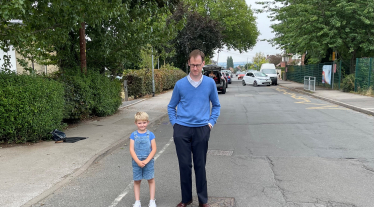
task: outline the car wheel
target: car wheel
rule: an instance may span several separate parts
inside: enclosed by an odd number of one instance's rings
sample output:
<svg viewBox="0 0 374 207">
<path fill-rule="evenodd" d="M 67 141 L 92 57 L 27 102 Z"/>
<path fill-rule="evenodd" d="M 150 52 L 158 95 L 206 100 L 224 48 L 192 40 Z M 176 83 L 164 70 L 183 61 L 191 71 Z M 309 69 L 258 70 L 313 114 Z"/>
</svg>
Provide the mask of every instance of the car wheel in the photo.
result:
<svg viewBox="0 0 374 207">
<path fill-rule="evenodd" d="M 226 92 L 226 88 L 225 86 L 222 90 L 222 94 L 225 94 Z"/>
<path fill-rule="evenodd" d="M 275 80 L 274 85 L 277 85 L 277 81 L 276 82 Z"/>
<path fill-rule="evenodd" d="M 268 86 L 272 85 L 270 84 L 266 85 Z"/>
<path fill-rule="evenodd" d="M 245 86 L 246 86 L 246 84 L 244 80 L 242 80 L 242 85 Z"/>
<path fill-rule="evenodd" d="M 257 87 L 258 86 L 256 81 L 254 81 L 253 84 L 254 87 Z"/>
</svg>

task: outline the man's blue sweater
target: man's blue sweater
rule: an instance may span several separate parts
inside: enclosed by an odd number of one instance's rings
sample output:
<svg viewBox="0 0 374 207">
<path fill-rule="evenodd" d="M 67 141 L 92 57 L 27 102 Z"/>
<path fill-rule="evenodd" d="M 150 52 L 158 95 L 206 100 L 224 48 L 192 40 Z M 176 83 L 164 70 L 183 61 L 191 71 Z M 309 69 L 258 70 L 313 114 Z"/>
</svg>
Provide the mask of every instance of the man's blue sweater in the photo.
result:
<svg viewBox="0 0 374 207">
<path fill-rule="evenodd" d="M 216 122 L 220 113 L 220 104 L 217 90 L 216 85 L 213 79 L 208 77 L 204 76 L 201 84 L 197 88 L 193 87 L 186 77 L 179 80 L 176 84 L 173 91 L 172 97 L 168 106 L 168 113 L 171 124 L 173 125 L 176 123 L 180 125 L 191 127 L 197 127 L 206 126 L 209 122 L 213 127 Z M 212 103 L 212 110 L 210 114 L 210 103 Z"/>
</svg>

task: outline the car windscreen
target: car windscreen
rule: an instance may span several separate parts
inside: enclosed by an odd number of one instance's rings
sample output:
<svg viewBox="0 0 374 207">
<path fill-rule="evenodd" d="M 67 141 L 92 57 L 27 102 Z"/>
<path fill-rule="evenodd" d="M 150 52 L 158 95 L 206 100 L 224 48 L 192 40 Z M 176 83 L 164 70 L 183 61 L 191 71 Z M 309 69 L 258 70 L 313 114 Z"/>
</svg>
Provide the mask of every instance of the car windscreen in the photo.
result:
<svg viewBox="0 0 374 207">
<path fill-rule="evenodd" d="M 274 69 L 263 69 L 262 72 L 266 74 L 276 74 L 276 70 Z"/>
<path fill-rule="evenodd" d="M 256 72 L 254 73 L 256 77 L 266 77 L 266 74 L 261 72 Z"/>
</svg>

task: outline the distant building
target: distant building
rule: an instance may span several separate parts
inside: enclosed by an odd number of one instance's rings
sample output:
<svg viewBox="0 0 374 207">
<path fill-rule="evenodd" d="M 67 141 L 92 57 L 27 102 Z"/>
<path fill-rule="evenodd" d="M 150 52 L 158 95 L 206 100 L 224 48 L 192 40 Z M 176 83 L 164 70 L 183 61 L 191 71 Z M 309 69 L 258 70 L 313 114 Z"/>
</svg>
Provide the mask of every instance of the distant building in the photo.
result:
<svg viewBox="0 0 374 207">
<path fill-rule="evenodd" d="M 26 72 L 17 59 L 23 59 L 27 61 L 28 63 L 28 67 L 33 67 L 36 73 L 41 74 L 48 74 L 54 72 L 58 70 L 58 67 L 54 65 L 45 65 L 39 64 L 36 62 L 33 63 L 32 61 L 24 57 L 20 54 L 11 46 L 10 45 L 10 49 L 8 52 L 4 52 L 4 51 L 0 49 L 0 67 L 2 66 L 4 62 L 3 57 L 5 55 L 9 55 L 11 64 L 10 70 L 15 72 L 19 74 Z"/>
<path fill-rule="evenodd" d="M 304 53 L 303 55 L 288 53 L 284 53 L 282 56 L 282 61 L 276 66 L 281 67 L 286 67 L 286 65 L 304 65 L 305 55 Z"/>
</svg>

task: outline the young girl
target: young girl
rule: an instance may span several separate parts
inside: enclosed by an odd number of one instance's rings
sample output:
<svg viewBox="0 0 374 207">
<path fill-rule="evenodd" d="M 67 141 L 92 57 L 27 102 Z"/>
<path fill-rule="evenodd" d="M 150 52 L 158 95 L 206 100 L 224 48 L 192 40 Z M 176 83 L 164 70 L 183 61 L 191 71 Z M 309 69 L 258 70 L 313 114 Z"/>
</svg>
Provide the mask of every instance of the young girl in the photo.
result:
<svg viewBox="0 0 374 207">
<path fill-rule="evenodd" d="M 154 160 L 153 158 L 156 152 L 156 148 L 155 135 L 151 131 L 147 130 L 147 126 L 149 122 L 149 115 L 145 112 L 137 112 L 135 115 L 135 123 L 138 129 L 130 135 L 130 153 L 132 157 L 133 176 L 134 184 L 135 204 L 132 206 L 137 207 L 141 207 L 140 196 L 140 188 L 141 180 L 144 179 L 148 180 L 150 194 L 150 198 L 149 207 L 156 207 L 155 198 L 155 191 L 154 168 Z"/>
</svg>

